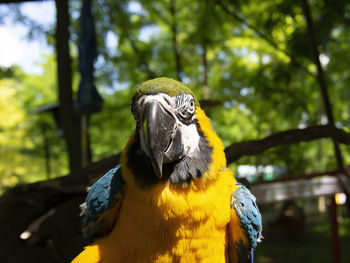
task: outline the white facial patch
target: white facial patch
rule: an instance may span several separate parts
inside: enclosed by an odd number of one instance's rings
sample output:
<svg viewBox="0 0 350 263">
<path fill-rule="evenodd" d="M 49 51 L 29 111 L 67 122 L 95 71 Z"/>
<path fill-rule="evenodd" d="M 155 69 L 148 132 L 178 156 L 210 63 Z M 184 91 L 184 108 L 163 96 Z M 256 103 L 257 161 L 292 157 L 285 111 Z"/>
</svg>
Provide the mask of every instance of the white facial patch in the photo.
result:
<svg viewBox="0 0 350 263">
<path fill-rule="evenodd" d="M 182 142 L 184 146 L 184 155 L 187 156 L 191 156 L 191 153 L 198 149 L 200 138 L 195 124 L 186 125 L 181 123 L 180 122 L 181 125 L 177 127 L 183 131 L 181 132 L 182 138 Z"/>
<path fill-rule="evenodd" d="M 176 115 L 176 98 L 163 93 L 158 93 L 160 94 L 143 96 L 138 100 L 137 105 L 140 121 L 144 113 L 145 107 L 149 102 L 155 101 L 161 104 L 164 109 L 173 117 L 176 125 L 174 132 L 178 129 L 181 131 L 181 137 L 184 151 L 183 153 L 183 157 L 187 156 L 191 156 L 191 153 L 194 153 L 198 148 L 200 137 L 197 130 L 196 125 L 193 123 L 187 125 L 181 122 Z M 147 148 L 145 144 L 143 136 L 142 137 L 143 130 L 140 131 L 141 143 L 141 148 L 146 154 L 146 155 L 150 156 Z M 143 129 L 143 127 L 140 128 Z"/>
</svg>

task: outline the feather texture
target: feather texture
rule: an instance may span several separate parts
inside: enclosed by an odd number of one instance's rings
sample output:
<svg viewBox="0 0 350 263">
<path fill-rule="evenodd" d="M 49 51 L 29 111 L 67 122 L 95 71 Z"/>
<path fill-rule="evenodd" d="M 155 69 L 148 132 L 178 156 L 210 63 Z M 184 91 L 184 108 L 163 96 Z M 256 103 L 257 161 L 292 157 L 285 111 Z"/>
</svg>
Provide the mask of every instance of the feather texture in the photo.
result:
<svg viewBox="0 0 350 263">
<path fill-rule="evenodd" d="M 252 195 L 250 191 L 242 184 L 237 182 L 236 184 L 239 188 L 232 194 L 231 199 L 231 206 L 239 217 L 241 226 L 245 231 L 249 242 L 252 248 L 256 248 L 258 242 L 260 242 L 262 238 L 262 218 L 260 212 L 256 203 L 256 199 L 254 195 Z"/>
<path fill-rule="evenodd" d="M 253 259 L 252 251 L 261 237 L 262 226 L 260 213 L 257 207 L 255 198 L 246 187 L 236 182 L 232 172 L 227 168 L 223 144 L 213 129 L 210 121 L 197 103 L 195 113 L 196 131 L 202 139 L 198 145 L 198 155 L 193 154 L 186 159 L 181 159 L 174 165 L 181 164 L 174 170 L 180 179 L 188 173 L 192 176 L 185 184 L 179 185 L 169 176 L 158 179 L 154 175 L 150 161 L 140 147 L 137 127 L 124 148 L 121 160 L 121 165 L 111 170 L 92 186 L 87 196 L 84 211 L 84 231 L 87 237 L 100 237 L 73 260 L 73 263 L 93 263 L 143 262 L 148 263 L 190 262 L 243 263 Z M 157 94 L 162 92 L 175 97 L 179 92 L 194 94 L 177 81 L 161 78 L 143 83 L 134 93 L 134 100 L 146 94 Z"/>
<path fill-rule="evenodd" d="M 85 203 L 81 206 L 83 210 L 82 213 L 84 217 L 83 220 L 83 233 L 85 237 L 90 239 L 104 234 L 111 230 L 118 214 L 110 212 L 117 212 L 118 204 L 121 200 L 123 195 L 123 191 L 125 183 L 121 173 L 120 165 L 112 169 L 99 179 L 89 190 Z"/>
<path fill-rule="evenodd" d="M 231 219 L 229 227 L 230 237 L 230 243 L 229 245 L 232 256 L 232 262 L 244 263 L 253 262 L 254 249 L 256 248 L 258 242 L 260 242 L 262 238 L 262 218 L 256 203 L 256 199 L 244 185 L 237 182 L 236 183 L 235 189 L 231 196 L 231 209 L 232 207 Z"/>
</svg>

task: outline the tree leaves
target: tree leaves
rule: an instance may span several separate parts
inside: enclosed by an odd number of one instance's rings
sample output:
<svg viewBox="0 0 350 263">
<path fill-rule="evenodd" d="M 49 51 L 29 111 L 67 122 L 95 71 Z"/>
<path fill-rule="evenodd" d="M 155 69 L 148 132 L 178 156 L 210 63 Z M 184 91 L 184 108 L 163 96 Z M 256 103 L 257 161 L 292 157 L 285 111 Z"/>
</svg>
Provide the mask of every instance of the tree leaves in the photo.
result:
<svg viewBox="0 0 350 263">
<path fill-rule="evenodd" d="M 94 2 L 97 37 L 99 46 L 95 74 L 97 87 L 106 101 L 103 111 L 91 117 L 90 133 L 94 161 L 119 152 L 135 125 L 128 109 L 132 92 L 138 84 L 150 78 L 161 76 L 177 78 L 177 63 L 174 51 L 173 27 L 176 23 L 176 44 L 181 63 L 181 75 L 184 83 L 194 90 L 200 100 L 205 97 L 204 84 L 210 91 L 209 101 L 220 101 L 213 106 L 205 108 L 214 126 L 226 145 L 245 140 L 259 139 L 279 131 L 324 123 L 324 110 L 316 79 L 309 40 L 306 36 L 307 32 L 300 1 L 267 0 L 263 2 L 255 0 L 243 1 L 218 0 L 214 1 L 185 0 L 167 1 L 133 0 L 114 1 L 110 0 L 100 0 Z M 310 0 L 321 52 L 328 61 L 323 67 L 330 85 L 330 95 L 338 127 L 349 126 L 349 105 L 350 93 L 347 88 L 350 78 L 347 68 L 350 61 L 350 54 L 347 1 Z M 290 172 L 322 168 L 333 169 L 334 163 L 328 150 L 332 148 L 327 140 L 273 149 L 254 157 L 246 157 L 239 160 L 238 164 L 275 163 L 287 167 Z M 46 102 L 56 101 L 54 70 L 45 72 L 46 79 L 28 76 L 23 84 L 23 103 L 20 107 L 27 111 Z M 71 1 L 71 13 L 80 9 L 79 1 Z M 77 19 L 74 15 L 72 36 L 76 35 Z M 173 3 L 176 15 L 170 11 Z M 204 49 L 206 60 L 204 64 L 203 54 Z M 47 80 L 53 81 L 44 87 Z M 345 159 L 349 161 L 348 152 Z"/>
</svg>

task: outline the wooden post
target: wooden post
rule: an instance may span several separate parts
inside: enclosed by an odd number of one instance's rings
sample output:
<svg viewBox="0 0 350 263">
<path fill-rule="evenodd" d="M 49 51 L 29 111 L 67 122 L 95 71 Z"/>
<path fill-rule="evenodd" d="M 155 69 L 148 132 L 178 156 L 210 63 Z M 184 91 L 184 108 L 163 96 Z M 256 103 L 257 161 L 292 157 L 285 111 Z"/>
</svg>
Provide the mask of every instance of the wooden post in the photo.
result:
<svg viewBox="0 0 350 263">
<path fill-rule="evenodd" d="M 55 0 L 56 6 L 56 13 L 57 18 L 56 27 L 56 32 L 55 36 L 56 40 L 57 75 L 58 85 L 59 109 L 59 115 L 65 137 L 69 159 L 70 174 L 73 175 L 78 174 L 76 172 L 80 170 L 82 166 L 81 125 L 80 116 L 75 111 L 73 107 L 72 71 L 71 70 L 71 60 L 69 46 L 70 35 L 69 30 L 70 23 L 69 18 L 69 9 L 68 0 Z"/>
<path fill-rule="evenodd" d="M 341 256 L 340 241 L 338 228 L 337 211 L 337 205 L 335 199 L 335 195 L 334 195 L 330 197 L 330 215 L 331 229 L 332 251 L 333 259 L 333 263 L 340 263 L 341 261 Z"/>
<path fill-rule="evenodd" d="M 45 161 L 46 173 L 46 177 L 48 180 L 51 179 L 51 168 L 50 161 L 51 157 L 50 148 L 50 141 L 48 133 L 48 128 L 46 125 L 42 125 L 41 128 L 42 133 L 44 142 L 44 147 Z"/>
</svg>

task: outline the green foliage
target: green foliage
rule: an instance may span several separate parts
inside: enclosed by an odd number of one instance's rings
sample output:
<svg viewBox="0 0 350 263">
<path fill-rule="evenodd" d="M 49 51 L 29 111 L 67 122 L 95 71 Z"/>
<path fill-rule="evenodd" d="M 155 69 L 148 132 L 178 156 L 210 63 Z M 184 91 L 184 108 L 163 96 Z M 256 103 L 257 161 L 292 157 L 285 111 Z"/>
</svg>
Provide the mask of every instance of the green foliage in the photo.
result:
<svg viewBox="0 0 350 263">
<path fill-rule="evenodd" d="M 342 218 L 341 216 L 341 218 L 339 226 L 339 233 L 340 237 L 345 238 L 350 238 L 350 219 L 348 218 Z M 331 234 L 331 227 L 329 223 L 327 222 L 328 223 L 318 224 L 311 227 L 311 230 L 316 233 L 321 233 L 329 236 L 330 238 Z M 344 211 L 345 207 L 338 207 L 338 210 Z"/>
<path fill-rule="evenodd" d="M 45 133 L 50 143 L 51 149 L 51 158 L 52 174 L 49 176 L 58 176 L 67 173 L 66 161 L 62 153 L 65 151 L 63 141 L 56 138 L 56 125 L 52 116 L 48 113 L 32 114 L 38 107 L 55 101 L 56 86 L 55 69 L 55 64 L 53 56 L 45 56 L 46 62 L 42 65 L 43 69 L 43 73 L 38 75 L 27 75 L 16 68 L 14 80 L 8 78 L 0 80 L 1 103 L 0 108 L 1 116 L 0 129 L 2 132 L 0 136 L 0 189 L 22 182 L 30 182 L 49 178 L 45 170 L 44 133 Z"/>
<path fill-rule="evenodd" d="M 93 115 L 90 122 L 90 129 L 89 131 L 91 139 L 91 147 L 93 154 L 93 160 L 96 161 L 108 156 L 119 153 L 123 149 L 124 145 L 135 127 L 134 120 L 129 107 L 132 96 L 132 93 L 128 90 L 124 90 L 109 96 L 105 97 L 104 106 L 102 112 Z"/>
<path fill-rule="evenodd" d="M 15 71 L 14 67 L 8 67 L 10 68 L 0 66 L 0 79 L 10 78 L 14 76 L 14 69 Z"/>
<path fill-rule="evenodd" d="M 94 161 L 119 152 L 134 128 L 134 123 L 129 106 L 134 89 L 141 83 L 151 78 L 162 76 L 176 78 L 176 63 L 174 49 L 175 38 L 180 58 L 183 82 L 193 90 L 199 100 L 203 98 L 204 79 L 207 74 L 211 100 L 221 102 L 219 106 L 205 108 L 225 146 L 244 140 L 259 139 L 278 131 L 318 124 L 325 123 L 325 113 L 312 59 L 312 50 L 300 1 L 286 0 L 250 1 L 234 0 L 198 1 L 173 0 L 161 1 L 139 0 L 128 1 L 99 0 L 94 2 L 94 8 L 99 54 L 95 72 L 96 84 L 105 101 L 103 111 L 90 117 L 90 137 Z M 46 56 L 47 62 L 43 65 L 44 73 L 40 75 L 28 75 L 16 71 L 17 80 L 2 80 L 1 90 L 11 90 L 9 97 L 13 102 L 8 108 L 16 122 L 0 128 L 8 134 L 21 131 L 17 144 L 13 144 L 8 140 L 5 144 L 22 149 L 18 156 L 33 156 L 38 162 L 30 166 L 40 167 L 38 172 L 43 178 L 43 142 L 41 128 L 43 124 L 49 127 L 52 144 L 53 163 L 61 168 L 55 169 L 54 176 L 67 172 L 63 141 L 55 137 L 56 126 L 49 115 L 24 115 L 43 104 L 57 101 L 54 56 Z M 350 62 L 350 48 L 349 44 L 350 30 L 347 24 L 350 10 L 348 1 L 309 0 L 314 21 L 320 51 L 324 59 L 330 62 L 323 65 L 329 86 L 330 97 L 338 127 L 349 127 L 350 92 L 347 86 L 350 80 L 350 74 L 347 69 Z M 330 139 L 289 146 L 281 146 L 252 157 L 244 157 L 234 164 L 275 165 L 286 167 L 289 174 L 334 169 L 336 164 Z M 70 1 L 73 18 L 72 37 L 76 41 L 78 24 L 77 19 L 81 1 Z M 10 174 L 20 174 L 26 177 L 29 173 L 28 162 L 21 164 L 22 172 L 4 172 L 1 178 L 9 178 Z M 76 71 L 76 46 L 73 45 L 74 90 L 78 87 L 79 77 Z M 350 165 L 349 147 L 343 146 L 345 164 Z M 16 158 L 10 158 L 6 166 L 2 161 L 1 166 L 18 167 L 12 164 Z M 5 81 L 13 86 L 4 88 Z"/>
</svg>

